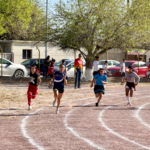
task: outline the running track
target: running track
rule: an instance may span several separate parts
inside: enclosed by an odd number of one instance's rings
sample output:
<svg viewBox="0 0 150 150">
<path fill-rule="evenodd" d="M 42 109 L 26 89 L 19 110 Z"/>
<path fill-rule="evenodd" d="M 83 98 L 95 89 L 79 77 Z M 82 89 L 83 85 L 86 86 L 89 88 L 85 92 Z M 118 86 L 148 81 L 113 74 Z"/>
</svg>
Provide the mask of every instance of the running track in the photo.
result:
<svg viewBox="0 0 150 150">
<path fill-rule="evenodd" d="M 55 107 L 47 106 L 38 110 L 32 110 L 30 115 L 28 110 L 24 110 L 24 112 L 20 113 L 16 110 L 8 110 L 0 111 L 0 116 L 4 117 L 0 121 L 0 150 L 7 150 L 11 149 L 16 150 L 61 150 L 92 150 L 96 149 L 107 150 L 139 150 L 150 149 L 150 88 L 147 86 L 139 86 L 132 99 L 133 106 L 129 107 L 125 106 L 126 102 L 126 99 L 124 95 L 124 86 L 120 87 L 106 88 L 106 94 L 103 98 L 99 107 L 95 107 L 95 102 L 94 93 L 92 97 L 93 90 L 89 88 L 85 88 L 75 91 L 79 95 L 78 99 L 74 99 L 70 96 L 68 102 L 62 102 L 60 110 L 60 114 L 55 115 Z M 86 98 L 80 98 L 83 93 Z M 71 89 L 66 92 L 70 92 L 74 89 Z M 7 117 L 5 120 L 5 115 Z"/>
</svg>

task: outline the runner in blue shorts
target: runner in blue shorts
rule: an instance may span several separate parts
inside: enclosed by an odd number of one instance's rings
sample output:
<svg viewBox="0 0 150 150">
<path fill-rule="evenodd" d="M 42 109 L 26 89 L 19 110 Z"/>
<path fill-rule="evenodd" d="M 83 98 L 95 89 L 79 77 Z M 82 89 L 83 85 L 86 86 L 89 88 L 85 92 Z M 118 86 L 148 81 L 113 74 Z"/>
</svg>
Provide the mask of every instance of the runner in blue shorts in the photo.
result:
<svg viewBox="0 0 150 150">
<path fill-rule="evenodd" d="M 65 67 L 65 66 L 61 64 L 59 67 L 59 71 L 55 72 L 53 78 L 52 80 L 51 78 L 50 84 L 52 84 L 53 79 L 54 81 L 54 88 L 53 86 L 54 97 L 55 99 L 53 103 L 53 105 L 54 107 L 57 100 L 57 103 L 56 113 L 59 113 L 59 110 L 60 102 L 64 92 L 64 85 L 67 85 L 66 74 L 64 73 Z M 58 90 L 58 94 L 57 92 Z"/>
<path fill-rule="evenodd" d="M 104 75 L 104 70 L 105 69 L 101 68 L 98 73 L 98 74 L 95 75 L 94 78 L 95 81 L 93 82 L 96 82 L 94 89 L 95 95 L 97 99 L 98 97 L 98 100 L 96 104 L 96 106 L 98 106 L 100 101 L 102 98 L 102 94 L 105 94 L 104 84 L 107 84 L 108 82 L 107 77 L 108 76 Z M 92 83 L 91 85 L 93 85 Z"/>
</svg>

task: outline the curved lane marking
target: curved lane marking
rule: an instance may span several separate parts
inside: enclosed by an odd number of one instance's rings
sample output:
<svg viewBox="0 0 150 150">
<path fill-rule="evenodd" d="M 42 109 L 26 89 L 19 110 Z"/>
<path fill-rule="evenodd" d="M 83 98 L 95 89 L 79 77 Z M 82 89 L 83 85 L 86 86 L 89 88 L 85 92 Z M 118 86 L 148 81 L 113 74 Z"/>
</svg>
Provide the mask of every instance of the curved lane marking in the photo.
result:
<svg viewBox="0 0 150 150">
<path fill-rule="evenodd" d="M 122 139 L 134 144 L 143 148 L 146 149 L 150 150 L 150 147 L 145 146 L 134 141 L 129 139 L 130 138 L 127 138 L 118 133 L 114 131 L 105 124 L 102 118 L 105 111 L 110 108 L 114 106 L 110 106 L 108 107 L 107 107 L 101 111 L 100 115 L 99 113 L 99 118 L 98 119 L 101 123 L 102 126 L 111 133 L 117 136 Z M 148 97 L 150 97 L 150 96 L 145 96 L 147 97 L 142 97 L 141 99 Z M 118 105 L 124 103 L 124 102 L 120 103 L 115 104 Z M 135 100 L 137 99 L 132 99 Z"/>
<path fill-rule="evenodd" d="M 42 107 L 41 109 L 39 109 L 36 111 L 27 115 L 22 121 L 21 128 L 21 132 L 22 130 L 23 135 L 27 140 L 28 138 L 29 143 L 37 148 L 39 149 L 37 150 L 43 150 L 45 149 L 37 144 L 39 143 L 37 143 L 27 134 L 26 127 L 26 122 L 28 118 L 34 114 L 35 114 L 43 109 Z M 89 98 L 84 98 L 70 101 L 66 102 L 61 102 L 63 103 L 67 103 L 77 101 L 81 101 L 87 99 L 94 98 L 96 97 L 87 97 Z M 116 94 L 120 94 L 125 93 L 120 91 L 119 93 L 114 93 Z M 110 93 L 107 95 L 112 95 Z M 143 91 L 138 91 L 141 92 Z M 113 96 L 113 93 L 112 94 Z"/>
<path fill-rule="evenodd" d="M 140 122 L 141 123 L 145 126 L 150 129 L 150 124 L 147 123 L 142 120 L 142 119 L 139 115 L 140 111 L 146 106 L 150 104 L 150 103 L 147 103 L 143 105 L 139 107 L 140 108 L 136 111 L 135 116 Z"/>
</svg>

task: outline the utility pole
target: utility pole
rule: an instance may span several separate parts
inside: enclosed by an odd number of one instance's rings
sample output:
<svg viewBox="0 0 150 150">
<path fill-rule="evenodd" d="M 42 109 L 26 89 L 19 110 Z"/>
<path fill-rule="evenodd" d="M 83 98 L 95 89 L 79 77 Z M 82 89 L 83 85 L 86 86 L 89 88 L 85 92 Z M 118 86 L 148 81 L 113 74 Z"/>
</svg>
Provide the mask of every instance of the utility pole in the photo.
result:
<svg viewBox="0 0 150 150">
<path fill-rule="evenodd" d="M 46 0 L 46 31 L 45 44 L 45 59 L 47 56 L 47 47 L 48 33 L 48 20 L 47 22 L 48 14 L 48 0 Z"/>
</svg>

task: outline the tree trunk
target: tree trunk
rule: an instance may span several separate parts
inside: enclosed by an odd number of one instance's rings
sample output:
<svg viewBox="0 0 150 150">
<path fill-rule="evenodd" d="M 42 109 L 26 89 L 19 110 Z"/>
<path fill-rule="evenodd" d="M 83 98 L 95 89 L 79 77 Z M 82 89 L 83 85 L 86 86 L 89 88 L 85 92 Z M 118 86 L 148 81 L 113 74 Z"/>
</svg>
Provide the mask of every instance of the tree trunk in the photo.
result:
<svg viewBox="0 0 150 150">
<path fill-rule="evenodd" d="M 85 73 L 86 81 L 92 81 L 93 77 L 93 63 L 94 59 L 89 58 L 91 59 L 87 58 L 86 58 L 86 66 Z"/>
</svg>

